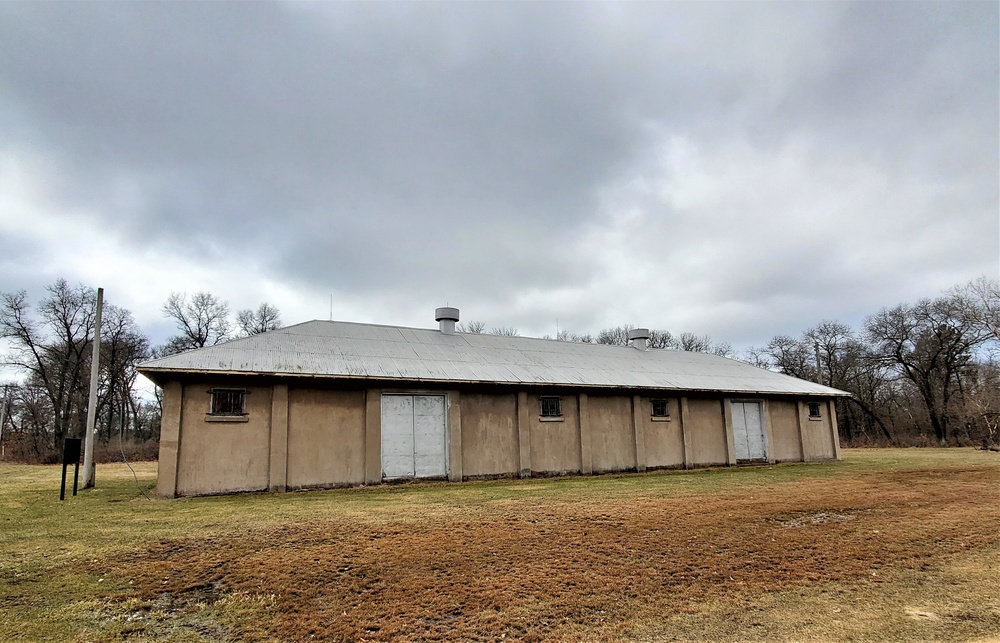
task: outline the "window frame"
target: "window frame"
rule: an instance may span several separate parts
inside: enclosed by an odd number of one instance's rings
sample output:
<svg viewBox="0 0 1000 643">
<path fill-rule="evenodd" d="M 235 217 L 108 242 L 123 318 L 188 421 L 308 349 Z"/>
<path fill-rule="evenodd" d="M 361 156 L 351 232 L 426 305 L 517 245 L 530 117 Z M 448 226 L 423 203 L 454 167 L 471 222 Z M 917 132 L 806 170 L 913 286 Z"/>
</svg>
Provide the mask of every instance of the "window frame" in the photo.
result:
<svg viewBox="0 0 1000 643">
<path fill-rule="evenodd" d="M 822 419 L 822 404 L 819 402 L 807 402 L 807 409 L 808 419 L 814 421 Z"/>
<path fill-rule="evenodd" d="M 669 399 L 665 398 L 650 398 L 650 418 L 654 421 L 667 421 L 671 418 L 669 410 Z M 657 413 L 658 405 L 662 405 L 662 413 Z"/>
<path fill-rule="evenodd" d="M 209 390 L 211 396 L 209 404 L 209 411 L 207 415 L 212 418 L 242 418 L 247 416 L 246 405 L 246 400 L 247 390 L 242 388 L 213 388 Z M 224 405 L 221 401 L 224 395 L 237 397 L 231 397 Z M 234 410 L 237 404 L 233 403 L 238 400 L 239 411 Z M 218 410 L 222 407 L 228 410 Z"/>
<path fill-rule="evenodd" d="M 561 396 L 539 396 L 539 417 L 545 419 L 554 419 L 563 417 L 561 406 Z M 550 406 L 547 409 L 547 402 L 551 405 L 554 400 L 554 409 Z"/>
</svg>

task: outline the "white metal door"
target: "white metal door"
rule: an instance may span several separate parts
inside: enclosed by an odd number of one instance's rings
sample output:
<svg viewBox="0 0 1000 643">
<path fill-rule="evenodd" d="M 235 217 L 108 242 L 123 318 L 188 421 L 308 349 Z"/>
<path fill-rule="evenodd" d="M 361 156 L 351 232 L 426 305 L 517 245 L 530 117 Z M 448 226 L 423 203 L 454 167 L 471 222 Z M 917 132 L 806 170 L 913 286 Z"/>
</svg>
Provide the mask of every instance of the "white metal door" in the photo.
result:
<svg viewBox="0 0 1000 643">
<path fill-rule="evenodd" d="M 413 396 L 414 420 L 414 460 L 415 478 L 445 476 L 447 472 L 446 457 L 447 446 L 445 424 L 445 398 L 441 396 Z"/>
<path fill-rule="evenodd" d="M 413 396 L 383 395 L 381 405 L 381 457 L 383 478 L 413 477 L 415 472 L 413 454 L 414 449 L 413 414 Z"/>
<path fill-rule="evenodd" d="M 767 459 L 766 450 L 766 443 L 764 435 L 760 402 L 732 402 L 732 411 L 735 453 L 737 460 L 763 460 Z"/>
<path fill-rule="evenodd" d="M 383 478 L 430 477 L 446 476 L 447 472 L 447 444 L 444 396 L 428 395 L 388 395 L 382 395 L 382 426 L 381 453 Z"/>
</svg>

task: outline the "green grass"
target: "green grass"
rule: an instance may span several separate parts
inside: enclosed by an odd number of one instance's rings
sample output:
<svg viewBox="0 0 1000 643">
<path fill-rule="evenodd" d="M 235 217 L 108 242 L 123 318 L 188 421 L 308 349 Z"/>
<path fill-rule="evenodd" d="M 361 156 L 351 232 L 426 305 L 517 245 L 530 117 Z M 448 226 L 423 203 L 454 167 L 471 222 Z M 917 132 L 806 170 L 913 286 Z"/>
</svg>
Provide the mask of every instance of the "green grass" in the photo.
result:
<svg viewBox="0 0 1000 643">
<path fill-rule="evenodd" d="M 436 511 L 471 510 L 496 503 L 571 503 L 583 500 L 612 501 L 617 497 L 743 493 L 755 487 L 773 489 L 778 485 L 812 479 L 852 478 L 897 471 L 1000 466 L 998 454 L 967 449 L 845 450 L 842 462 L 623 474 L 599 476 L 472 482 L 457 484 L 429 483 L 277 494 L 253 494 L 169 500 L 154 498 L 156 463 L 135 464 L 138 486 L 126 465 L 98 465 L 96 488 L 59 500 L 60 467 L 0 463 L 0 640 L 119 640 L 128 630 L 129 603 L 108 598 L 128 591 L 127 583 L 106 574 L 101 565 L 168 539 L 229 536 L 250 530 L 322 520 L 396 521 L 433 520 Z M 266 596 L 233 596 L 207 607 L 221 622 L 266 611 Z M 172 640 L 216 640 L 213 631 L 183 628 L 168 636 Z"/>
<path fill-rule="evenodd" d="M 247 494 L 166 500 L 155 497 L 156 463 L 135 463 L 138 485 L 125 464 L 98 465 L 96 487 L 59 501 L 60 467 L 0 463 L 0 512 L 3 528 L 0 534 L 0 567 L 5 572 L 16 563 L 31 569 L 46 569 L 86 557 L 108 556 L 160 539 L 185 537 L 194 534 L 226 533 L 273 524 L 288 524 L 309 519 L 358 516 L 402 519 L 416 506 L 474 507 L 484 503 L 531 499 L 560 502 L 648 493 L 673 495 L 727 492 L 806 479 L 850 477 L 884 472 L 999 464 L 997 454 L 970 449 L 847 449 L 841 462 L 778 465 L 761 467 L 716 468 L 688 471 L 669 470 L 635 474 L 456 483 L 422 483 L 278 494 Z"/>
</svg>

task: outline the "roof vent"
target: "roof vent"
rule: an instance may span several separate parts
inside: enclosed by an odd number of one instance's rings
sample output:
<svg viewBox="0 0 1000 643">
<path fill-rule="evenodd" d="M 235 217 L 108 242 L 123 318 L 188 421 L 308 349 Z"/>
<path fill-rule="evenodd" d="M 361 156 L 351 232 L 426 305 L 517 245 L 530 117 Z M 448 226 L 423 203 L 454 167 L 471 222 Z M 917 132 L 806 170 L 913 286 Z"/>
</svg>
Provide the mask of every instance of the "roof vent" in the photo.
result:
<svg viewBox="0 0 1000 643">
<path fill-rule="evenodd" d="M 446 334 L 454 334 L 456 324 L 459 320 L 459 309 L 450 307 L 442 307 L 435 310 L 435 319 L 440 324 L 439 328 L 441 333 Z"/>
<path fill-rule="evenodd" d="M 628 336 L 630 345 L 634 348 L 641 350 L 646 350 L 647 346 L 647 341 L 650 337 L 650 331 L 645 328 L 635 328 L 637 329 L 630 330 Z"/>
</svg>

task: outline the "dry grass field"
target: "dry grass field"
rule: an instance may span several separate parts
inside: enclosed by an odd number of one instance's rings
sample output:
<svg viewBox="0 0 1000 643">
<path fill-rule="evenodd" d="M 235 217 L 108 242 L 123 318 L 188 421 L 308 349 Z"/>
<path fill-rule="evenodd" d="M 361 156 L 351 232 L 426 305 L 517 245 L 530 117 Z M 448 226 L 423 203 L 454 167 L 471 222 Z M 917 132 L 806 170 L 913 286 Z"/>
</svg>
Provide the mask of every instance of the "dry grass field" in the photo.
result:
<svg viewBox="0 0 1000 643">
<path fill-rule="evenodd" d="M 844 450 L 844 462 L 517 481 L 410 484 L 371 488 L 172 500 L 144 499 L 124 464 L 98 467 L 98 488 L 58 502 L 59 468 L 0 464 L 0 641 L 378 641 L 445 640 L 702 641 L 772 640 L 801 641 L 1000 641 L 1000 455 L 968 449 L 912 449 L 908 450 Z M 138 466 L 139 485 L 149 492 L 155 480 L 155 463 Z"/>
</svg>

